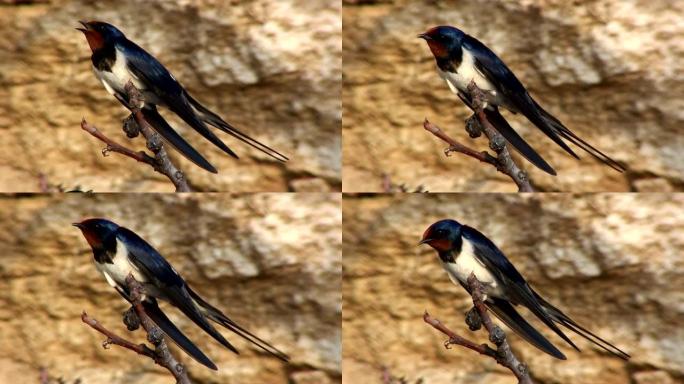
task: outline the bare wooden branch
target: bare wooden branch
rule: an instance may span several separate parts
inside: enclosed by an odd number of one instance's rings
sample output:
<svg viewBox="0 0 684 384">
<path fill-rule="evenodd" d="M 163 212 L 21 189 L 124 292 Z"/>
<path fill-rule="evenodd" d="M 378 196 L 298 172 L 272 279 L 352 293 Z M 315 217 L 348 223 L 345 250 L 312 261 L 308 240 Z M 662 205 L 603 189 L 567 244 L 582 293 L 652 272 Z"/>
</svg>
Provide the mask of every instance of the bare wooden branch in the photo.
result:
<svg viewBox="0 0 684 384">
<path fill-rule="evenodd" d="M 124 146 L 109 138 L 95 126 L 90 124 L 83 117 L 81 124 L 81 128 L 107 145 L 102 151 L 103 156 L 107 156 L 109 152 L 115 152 L 131 158 L 139 162 L 145 163 L 154 167 L 156 167 L 155 158 L 148 155 L 143 151 L 134 151 Z"/>
<path fill-rule="evenodd" d="M 436 125 L 432 123 L 426 118 L 423 124 L 424 129 L 430 132 L 437 137 L 448 143 L 450 146 L 444 150 L 446 156 L 450 156 L 450 152 L 458 152 L 476 159 L 482 162 L 497 166 L 497 158 L 485 151 L 479 152 L 464 145 L 458 142 L 449 136 Z"/>
<path fill-rule="evenodd" d="M 47 369 L 48 368 L 42 367 L 41 366 L 39 380 L 40 380 L 40 384 L 49 384 L 49 377 Z"/>
<path fill-rule="evenodd" d="M 478 344 L 462 337 L 449 329 L 439 320 L 430 316 L 426 310 L 423 316 L 423 320 L 434 328 L 440 331 L 450 338 L 445 343 L 445 348 L 450 349 L 450 345 L 457 344 L 482 354 L 496 359 L 496 350 L 493 349 L 486 344 Z"/>
<path fill-rule="evenodd" d="M 483 300 L 484 296 L 482 284 L 477 279 L 472 272 L 467 281 L 468 285 L 473 301 L 474 307 L 481 321 L 489 335 L 489 340 L 495 344 L 497 348 L 495 350 L 486 344 L 478 344 L 462 337 L 452 331 L 445 325 L 437 319 L 430 316 L 426 310 L 422 318 L 425 322 L 449 337 L 449 338 L 444 344 L 447 349 L 452 345 L 460 345 L 484 355 L 492 358 L 499 364 L 511 370 L 518 380 L 519 384 L 533 384 L 533 383 L 526 365 L 520 361 L 513 353 L 506 339 L 505 332 L 499 327 L 493 323 L 488 313 L 486 305 Z"/>
<path fill-rule="evenodd" d="M 472 100 L 470 107 L 474 110 L 474 115 L 466 121 L 466 130 L 470 133 L 472 137 L 478 137 L 477 133 L 471 133 L 471 129 L 483 131 L 489 140 L 489 146 L 498 155 L 495 157 L 485 151 L 480 152 L 470 148 L 458 142 L 450 137 L 436 125 L 430 122 L 426 118 L 423 124 L 424 129 L 430 132 L 450 145 L 444 152 L 448 157 L 451 152 L 458 152 L 488 164 L 492 165 L 500 172 L 511 178 L 518 187 L 519 192 L 535 192 L 526 173 L 520 169 L 513 160 L 507 147 L 505 138 L 497 131 L 487 119 L 484 111 L 485 103 L 485 94 L 479 89 L 475 83 L 471 81 L 467 88 Z"/>
<path fill-rule="evenodd" d="M 136 344 L 121 337 L 106 328 L 95 319 L 88 316 L 85 310 L 82 314 L 81 318 L 83 322 L 107 337 L 102 346 L 107 349 L 110 345 L 117 345 L 135 352 L 139 354 L 150 358 L 157 364 L 167 369 L 174 377 L 178 384 L 191 384 L 187 371 L 183 365 L 179 363 L 175 357 L 171 354 L 163 336 L 163 332 L 147 315 L 142 304 L 143 292 L 143 286 L 130 275 L 126 279 L 127 288 L 130 293 L 130 300 L 135 313 L 141 324 L 147 333 L 147 340 L 151 342 L 155 347 L 153 350 L 144 344 Z"/>
<path fill-rule="evenodd" d="M 141 109 L 143 104 L 142 94 L 137 90 L 130 80 L 125 87 L 128 97 L 128 107 L 131 112 L 131 116 L 124 121 L 124 130 L 129 137 L 136 137 L 138 130 L 145 137 L 147 148 L 153 152 L 154 156 L 149 155 L 143 151 L 134 151 L 122 145 L 107 137 L 93 125 L 89 124 L 84 117 L 81 123 L 81 128 L 107 145 L 102 152 L 104 157 L 110 152 L 118 153 L 149 165 L 156 171 L 167 177 L 174 185 L 177 192 L 190 192 L 192 191 L 183 172 L 178 169 L 171 161 L 163 145 L 162 139 L 154 130 L 145 119 Z"/>
<path fill-rule="evenodd" d="M 81 320 L 97 331 L 105 335 L 107 338 L 102 344 L 103 348 L 108 349 L 110 345 L 117 345 L 153 359 L 156 363 L 156 357 L 155 352 L 144 344 L 136 344 L 129 341 L 107 329 L 94 318 L 90 317 L 84 310 L 81 316 Z"/>
</svg>

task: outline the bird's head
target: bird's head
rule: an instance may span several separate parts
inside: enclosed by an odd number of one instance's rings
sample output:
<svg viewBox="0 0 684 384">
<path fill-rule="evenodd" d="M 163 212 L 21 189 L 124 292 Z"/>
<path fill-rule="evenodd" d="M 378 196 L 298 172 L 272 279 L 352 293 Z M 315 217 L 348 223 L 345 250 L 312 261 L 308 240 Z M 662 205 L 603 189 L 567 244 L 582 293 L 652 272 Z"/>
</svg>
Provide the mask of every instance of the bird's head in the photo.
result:
<svg viewBox="0 0 684 384">
<path fill-rule="evenodd" d="M 86 240 L 93 249 L 102 249 L 107 241 L 112 239 L 113 236 L 119 227 L 118 225 L 108 220 L 99 218 L 92 218 L 76 223 L 71 224 L 80 229 Z"/>
<path fill-rule="evenodd" d="M 425 231 L 419 245 L 423 244 L 427 244 L 439 252 L 444 252 L 452 250 L 454 243 L 458 243 L 458 241 L 461 236 L 461 224 L 453 220 L 445 219 L 434 223 Z"/>
<path fill-rule="evenodd" d="M 75 28 L 84 33 L 90 47 L 93 52 L 97 51 L 109 43 L 113 43 L 116 39 L 125 37 L 123 33 L 111 24 L 104 22 L 94 20 L 92 21 L 79 21 L 83 26 L 83 28 Z"/>
<path fill-rule="evenodd" d="M 448 26 L 438 26 L 430 29 L 425 32 L 418 35 L 418 37 L 425 40 L 436 59 L 444 59 L 449 58 L 451 54 L 461 46 L 462 40 L 465 35 L 462 31 L 454 27 Z"/>
</svg>

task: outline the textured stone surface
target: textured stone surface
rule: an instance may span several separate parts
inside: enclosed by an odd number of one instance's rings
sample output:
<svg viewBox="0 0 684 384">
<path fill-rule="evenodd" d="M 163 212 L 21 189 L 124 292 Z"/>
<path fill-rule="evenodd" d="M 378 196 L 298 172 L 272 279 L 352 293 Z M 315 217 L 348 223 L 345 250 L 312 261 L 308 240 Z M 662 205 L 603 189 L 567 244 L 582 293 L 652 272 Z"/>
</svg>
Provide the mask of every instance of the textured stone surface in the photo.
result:
<svg viewBox="0 0 684 384">
<path fill-rule="evenodd" d="M 105 338 L 81 323 L 80 314 L 84 310 L 108 327 L 137 342 L 145 342 L 142 332 L 127 333 L 119 315 L 128 307 L 95 270 L 89 246 L 71 223 L 92 216 L 107 217 L 135 231 L 159 250 L 203 297 L 223 310 L 236 321 L 288 353 L 293 359 L 289 366 L 266 356 L 229 331 L 221 332 L 242 352 L 239 357 L 223 348 L 177 311 L 162 304 L 171 318 L 220 367 L 218 372 L 211 371 L 196 363 L 173 346 L 180 360 L 186 364 L 196 383 L 307 383 L 317 377 L 332 382 L 340 382 L 341 244 L 341 197 L 330 194 L 266 194 L 257 196 L 225 195 L 188 196 L 120 195 L 87 196 L 78 194 L 53 197 L 0 198 L 0 242 L 3 251 L 0 266 L 0 383 L 19 383 L 36 381 L 40 367 L 46 367 L 52 377 L 63 377 L 70 382 L 80 377 L 84 384 L 108 383 L 151 384 L 172 382 L 168 374 L 149 360 L 117 347 L 105 350 L 100 345 Z"/>
<path fill-rule="evenodd" d="M 620 174 L 596 162 L 581 152 L 582 162 L 571 158 L 523 117 L 504 113 L 514 127 L 560 174 L 555 178 L 545 174 L 517 156 L 539 190 L 570 191 L 682 190 L 684 186 L 684 113 L 684 44 L 681 37 L 684 33 L 684 2 L 664 0 L 606 0 L 596 1 L 498 0 L 488 1 L 486 7 L 476 1 L 417 2 L 398 0 L 360 6 L 345 5 L 343 19 L 344 69 L 343 122 L 344 191 L 380 191 L 383 172 L 389 174 L 393 181 L 415 187 L 422 184 L 430 191 L 515 191 L 515 184 L 492 168 L 460 155 L 447 158 L 443 155 L 444 143 L 422 129 L 422 121 L 426 117 L 463 143 L 480 150 L 488 149 L 484 139 L 472 141 L 465 132 L 463 120 L 471 114 L 436 74 L 434 60 L 425 42 L 415 36 L 436 24 L 456 25 L 485 43 L 506 62 L 540 103 L 578 135 L 627 166 L 628 172 Z"/>
<path fill-rule="evenodd" d="M 78 127 L 83 116 L 107 135 L 140 150 L 145 148 L 142 140 L 127 141 L 121 129 L 121 120 L 128 112 L 103 87 L 92 73 L 89 48 L 82 34 L 74 29 L 79 19 L 101 19 L 117 25 L 131 39 L 157 57 L 196 98 L 240 129 L 290 157 L 291 161 L 283 165 L 225 134 L 216 132 L 241 158 L 239 162 L 223 153 L 169 113 L 164 114 L 194 147 L 219 169 L 218 176 L 205 172 L 177 154 L 173 156 L 197 190 L 230 191 L 273 191 L 296 190 L 300 179 L 318 178 L 317 190 L 340 189 L 341 53 L 341 5 L 339 1 L 265 0 L 244 1 L 202 0 L 100 1 L 66 0 L 40 4 L 1 8 L 0 20 L 0 191 L 38 191 L 40 175 L 45 175 L 49 185 L 98 191 L 172 191 L 173 185 L 147 167 L 115 154 L 105 159 L 100 153 L 104 145 Z"/>
<path fill-rule="evenodd" d="M 493 362 L 461 347 L 444 350 L 445 337 L 424 323 L 421 314 L 426 310 L 460 334 L 479 342 L 488 340 L 482 332 L 470 333 L 464 321 L 464 314 L 473 305 L 470 296 L 450 282 L 431 248 L 415 246 L 425 229 L 438 219 L 453 218 L 480 230 L 496 243 L 537 291 L 579 323 L 631 354 L 632 358 L 628 363 L 608 355 L 573 333 L 567 333 L 583 352 L 576 352 L 545 328 L 527 310 L 522 313 L 568 356 L 566 361 L 555 360 L 509 332 L 512 348 L 529 367 L 537 383 L 622 383 L 681 382 L 684 378 L 684 307 L 682 303 L 684 288 L 684 260 L 682 256 L 684 221 L 684 196 L 661 194 L 552 195 L 536 196 L 454 194 L 442 196 L 415 194 L 375 197 L 345 197 L 343 204 L 344 227 L 343 338 L 343 378 L 346 383 L 370 382 L 368 378 L 381 376 L 384 366 L 396 377 L 405 376 L 410 384 L 423 377 L 425 384 L 450 383 L 515 383 L 514 377 Z"/>
</svg>

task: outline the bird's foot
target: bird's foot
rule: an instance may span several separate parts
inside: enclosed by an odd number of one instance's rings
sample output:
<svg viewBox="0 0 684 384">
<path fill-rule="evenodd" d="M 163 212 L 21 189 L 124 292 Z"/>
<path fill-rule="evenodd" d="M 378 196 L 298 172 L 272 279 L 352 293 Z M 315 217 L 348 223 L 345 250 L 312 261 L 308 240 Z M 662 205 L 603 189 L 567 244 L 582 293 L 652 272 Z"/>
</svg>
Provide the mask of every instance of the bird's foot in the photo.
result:
<svg viewBox="0 0 684 384">
<path fill-rule="evenodd" d="M 129 331 L 134 331 L 138 329 L 139 329 L 140 325 L 141 325 L 140 320 L 135 311 L 133 307 L 130 307 L 123 315 L 123 321 Z"/>
<path fill-rule="evenodd" d="M 476 115 L 474 114 L 465 120 L 465 128 L 467 132 L 471 138 L 479 138 L 482 134 L 482 127 Z"/>
<path fill-rule="evenodd" d="M 133 138 L 137 137 L 140 133 L 140 130 L 138 125 L 133 115 L 131 114 L 123 120 L 123 129 L 126 134 L 128 138 Z"/>
<path fill-rule="evenodd" d="M 475 307 L 472 307 L 466 314 L 465 321 L 471 331 L 476 331 L 481 329 L 482 325 L 482 321 L 480 316 Z"/>
</svg>

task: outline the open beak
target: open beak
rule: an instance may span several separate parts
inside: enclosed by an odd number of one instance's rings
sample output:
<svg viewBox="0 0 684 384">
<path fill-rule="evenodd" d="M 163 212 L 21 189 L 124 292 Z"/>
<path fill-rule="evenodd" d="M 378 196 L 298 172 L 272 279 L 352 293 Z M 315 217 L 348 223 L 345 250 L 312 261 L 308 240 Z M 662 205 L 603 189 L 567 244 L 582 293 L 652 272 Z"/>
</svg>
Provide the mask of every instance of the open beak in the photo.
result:
<svg viewBox="0 0 684 384">
<path fill-rule="evenodd" d="M 426 243 L 428 243 L 434 240 L 434 239 L 429 238 L 425 238 L 421 240 L 417 245 L 418 246 L 422 245 Z"/>
<path fill-rule="evenodd" d="M 427 41 L 428 40 L 432 40 L 432 39 L 429 35 L 425 33 L 422 33 L 416 36 L 419 38 L 421 38 Z"/>
<path fill-rule="evenodd" d="M 75 28 L 78 30 L 84 33 L 90 29 L 88 23 L 83 21 L 79 21 L 83 26 L 85 28 Z"/>
</svg>

